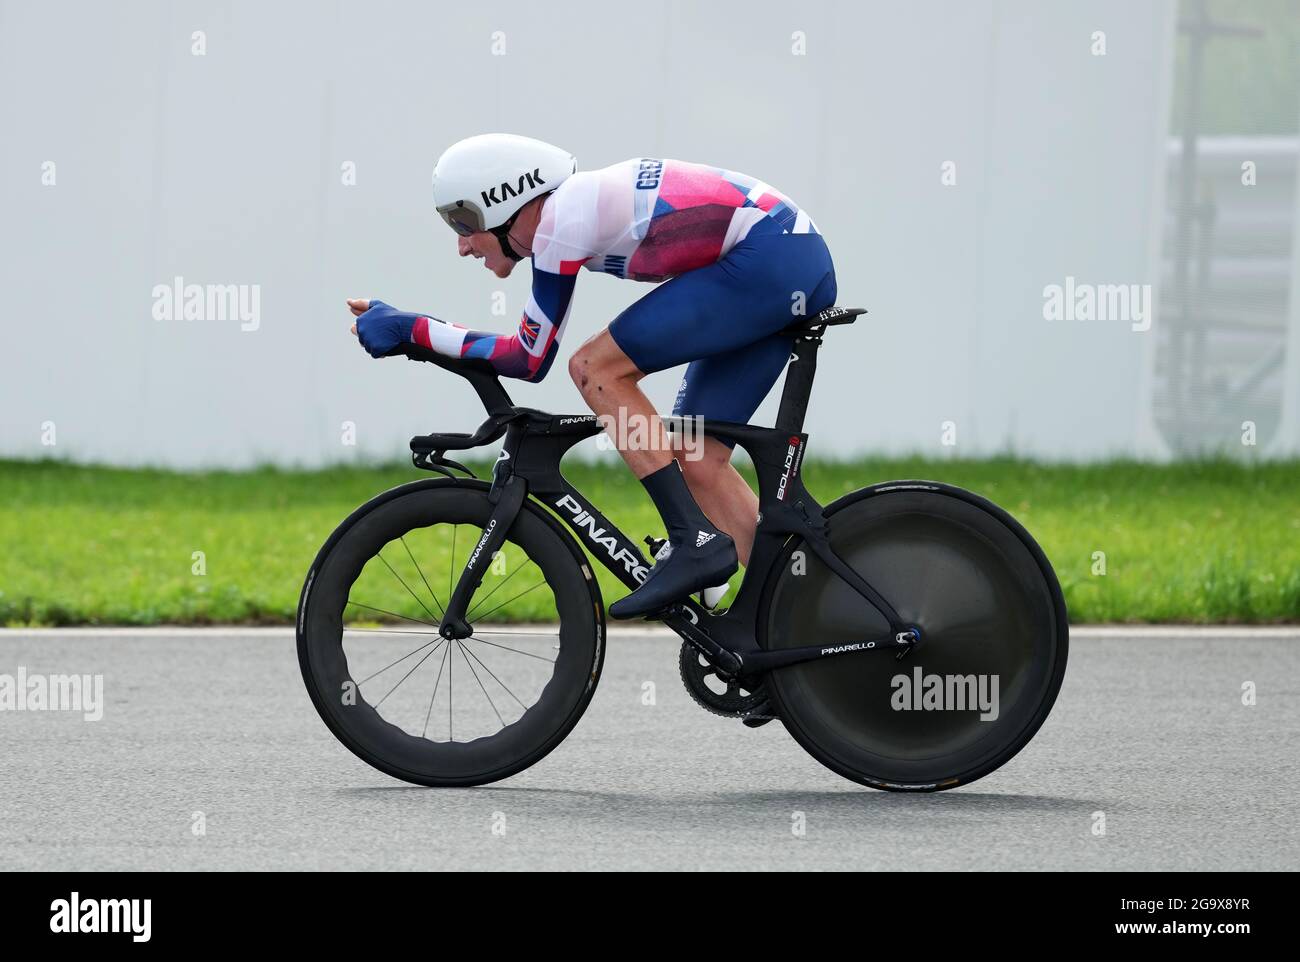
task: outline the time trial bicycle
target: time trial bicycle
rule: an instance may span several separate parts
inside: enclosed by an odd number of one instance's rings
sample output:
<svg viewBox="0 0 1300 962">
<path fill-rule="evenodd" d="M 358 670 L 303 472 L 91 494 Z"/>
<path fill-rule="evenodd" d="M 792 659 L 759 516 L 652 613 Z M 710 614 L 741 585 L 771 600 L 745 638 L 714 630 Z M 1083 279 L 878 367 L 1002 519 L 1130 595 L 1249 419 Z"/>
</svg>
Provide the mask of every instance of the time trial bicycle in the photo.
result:
<svg viewBox="0 0 1300 962">
<path fill-rule="evenodd" d="M 697 597 L 682 598 L 654 616 L 682 638 L 678 667 L 687 689 L 703 708 L 757 726 L 776 718 L 815 759 L 849 779 L 881 790 L 939 791 L 970 783 L 1004 765 L 1028 743 L 1048 716 L 1062 684 L 1068 653 L 1068 617 L 1057 578 L 1044 553 L 1017 520 L 982 496 L 936 481 L 892 481 L 861 488 L 823 507 L 807 492 L 802 474 L 808 440 L 803 427 L 823 335 L 866 312 L 834 307 L 791 324 L 792 352 L 774 428 L 704 420 L 703 433 L 739 444 L 754 461 L 761 511 L 753 551 L 733 604 L 713 611 Z M 489 414 L 475 432 L 416 436 L 410 443 L 414 465 L 444 475 L 397 486 L 359 507 L 331 534 L 308 570 L 297 614 L 297 645 L 303 680 L 325 725 L 353 753 L 388 775 L 426 786 L 475 786 L 508 777 L 538 762 L 573 730 L 597 689 L 607 643 L 604 602 L 587 553 L 632 589 L 644 580 L 653 561 L 560 473 L 560 460 L 571 447 L 603 430 L 595 415 L 555 415 L 514 404 L 486 361 L 450 358 L 412 345 L 396 352 L 465 377 Z M 505 439 L 488 482 L 445 454 L 470 450 Z M 681 419 L 664 419 L 673 430 L 688 428 Z"/>
</svg>

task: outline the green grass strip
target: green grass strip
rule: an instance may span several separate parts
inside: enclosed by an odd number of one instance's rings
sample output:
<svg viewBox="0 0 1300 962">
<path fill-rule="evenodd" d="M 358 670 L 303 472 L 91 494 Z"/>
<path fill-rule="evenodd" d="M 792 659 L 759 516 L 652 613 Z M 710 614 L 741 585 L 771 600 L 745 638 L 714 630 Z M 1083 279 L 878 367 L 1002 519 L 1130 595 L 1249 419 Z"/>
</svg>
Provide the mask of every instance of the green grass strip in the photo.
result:
<svg viewBox="0 0 1300 962">
<path fill-rule="evenodd" d="M 191 473 L 75 466 L 56 462 L 0 462 L 0 622 L 8 625 L 292 623 L 302 579 L 319 545 L 353 508 L 387 487 L 427 475 L 407 466 Z M 899 478 L 935 478 L 971 489 L 1006 507 L 1031 531 L 1055 565 L 1074 622 L 1270 623 L 1300 621 L 1300 461 L 1249 466 L 1225 461 L 1157 465 L 1117 462 L 1084 466 L 1044 465 L 1010 459 L 978 460 L 869 459 L 848 463 L 808 463 L 803 471 L 810 490 L 825 502 L 871 482 Z M 633 477 L 619 464 L 572 463 L 564 473 L 634 539 L 661 530 L 656 514 Z M 533 621 L 547 616 L 545 592 L 532 592 L 539 600 L 511 604 L 496 617 Z M 596 565 L 607 604 L 624 591 L 611 576 Z M 422 548 L 445 573 L 450 566 L 443 546 L 431 543 Z M 195 574 L 196 552 L 201 552 L 205 573 Z M 478 532 L 461 532 L 463 548 Z M 1105 574 L 1100 572 L 1097 552 L 1105 552 Z"/>
</svg>

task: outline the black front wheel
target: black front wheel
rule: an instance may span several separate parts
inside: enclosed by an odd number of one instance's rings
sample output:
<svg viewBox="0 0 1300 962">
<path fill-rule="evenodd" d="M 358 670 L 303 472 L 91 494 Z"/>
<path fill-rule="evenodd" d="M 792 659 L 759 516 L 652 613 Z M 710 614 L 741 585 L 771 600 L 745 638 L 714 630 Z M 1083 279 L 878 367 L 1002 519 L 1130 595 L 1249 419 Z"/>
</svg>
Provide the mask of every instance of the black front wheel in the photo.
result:
<svg viewBox="0 0 1300 962">
<path fill-rule="evenodd" d="M 313 702 L 331 732 L 356 755 L 388 775 L 426 786 L 475 786 L 507 777 L 534 764 L 555 747 L 577 723 L 593 695 L 603 664 L 604 615 L 599 589 L 581 550 L 551 516 L 527 499 L 465 610 L 473 631 L 467 639 L 443 639 L 438 628 L 453 589 L 491 514 L 487 484 L 478 481 L 429 479 L 394 488 L 356 510 L 329 538 L 310 569 L 299 604 L 297 639 L 301 672 Z"/>
<path fill-rule="evenodd" d="M 970 783 L 1003 765 L 1026 745 L 1049 714 L 1062 683 L 1068 652 L 1068 621 L 1059 584 L 1044 554 L 1024 528 L 1002 509 L 968 491 L 932 482 L 891 482 L 852 493 L 826 508 L 830 544 L 836 553 L 921 631 L 921 644 L 903 658 L 879 649 L 827 657 L 770 672 L 766 681 L 778 713 L 793 737 L 813 756 L 840 775 L 876 788 L 901 791 L 938 791 Z M 769 580 L 760 628 L 762 645 L 769 650 L 814 645 L 832 647 L 884 636 L 890 626 L 872 606 L 817 559 L 800 540 L 792 538 Z"/>
</svg>

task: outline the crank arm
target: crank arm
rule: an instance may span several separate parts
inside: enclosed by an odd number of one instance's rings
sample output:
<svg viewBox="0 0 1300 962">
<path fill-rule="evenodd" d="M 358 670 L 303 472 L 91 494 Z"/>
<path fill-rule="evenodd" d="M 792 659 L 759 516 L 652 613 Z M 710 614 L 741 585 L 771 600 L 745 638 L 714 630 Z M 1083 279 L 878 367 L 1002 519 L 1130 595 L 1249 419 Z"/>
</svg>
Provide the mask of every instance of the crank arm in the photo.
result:
<svg viewBox="0 0 1300 962">
<path fill-rule="evenodd" d="M 746 673 L 750 672 L 749 666 L 750 652 L 741 653 L 732 651 L 720 645 L 697 626 L 693 610 L 684 605 L 677 605 L 667 613 L 663 619 L 665 623 L 727 676 L 736 676 L 743 669 Z"/>
</svg>

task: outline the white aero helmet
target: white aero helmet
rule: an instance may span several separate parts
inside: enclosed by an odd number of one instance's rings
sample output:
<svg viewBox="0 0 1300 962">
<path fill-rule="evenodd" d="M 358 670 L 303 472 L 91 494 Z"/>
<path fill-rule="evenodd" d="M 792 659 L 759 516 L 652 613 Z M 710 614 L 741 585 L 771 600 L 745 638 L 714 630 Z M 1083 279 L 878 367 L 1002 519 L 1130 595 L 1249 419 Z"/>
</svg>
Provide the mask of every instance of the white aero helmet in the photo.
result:
<svg viewBox="0 0 1300 962">
<path fill-rule="evenodd" d="M 576 157 L 562 149 L 535 139 L 509 134 L 496 133 L 474 136 L 455 143 L 442 154 L 433 171 L 433 185 L 436 208 L 445 221 L 461 236 L 507 227 L 519 210 L 530 201 L 554 190 L 576 170 Z"/>
</svg>

